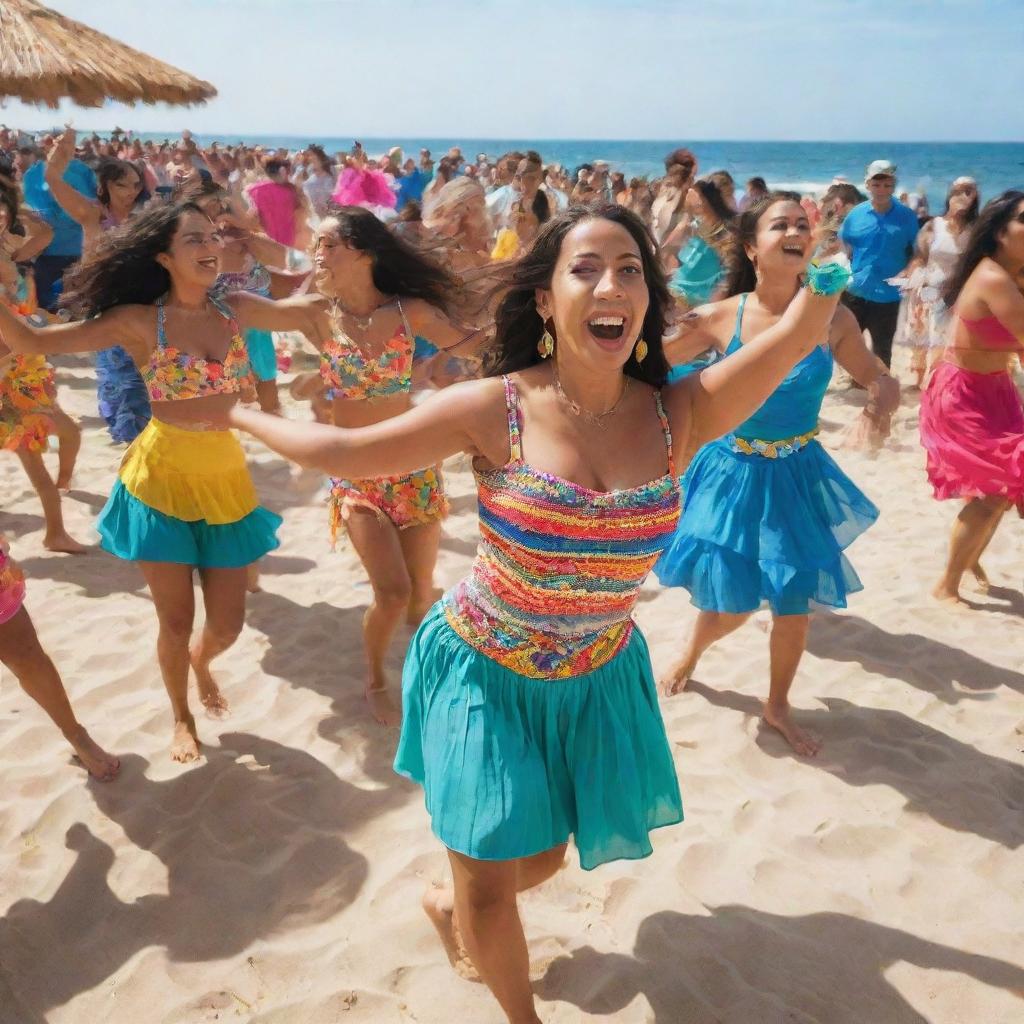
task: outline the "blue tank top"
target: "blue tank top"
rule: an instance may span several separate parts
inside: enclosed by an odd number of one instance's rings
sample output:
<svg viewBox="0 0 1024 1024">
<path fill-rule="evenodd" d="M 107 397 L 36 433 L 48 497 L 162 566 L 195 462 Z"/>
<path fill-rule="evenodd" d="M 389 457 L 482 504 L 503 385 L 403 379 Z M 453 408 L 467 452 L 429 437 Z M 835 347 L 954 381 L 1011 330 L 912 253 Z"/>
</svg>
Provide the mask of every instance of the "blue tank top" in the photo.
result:
<svg viewBox="0 0 1024 1024">
<path fill-rule="evenodd" d="M 817 427 L 821 405 L 833 372 L 833 355 L 829 345 L 818 345 L 797 364 L 758 410 L 734 431 L 735 436 L 750 440 L 774 441 L 797 436 L 810 432 Z M 734 334 L 725 352 L 726 357 L 741 348 L 741 325 L 747 294 L 743 294 L 739 302 Z"/>
</svg>

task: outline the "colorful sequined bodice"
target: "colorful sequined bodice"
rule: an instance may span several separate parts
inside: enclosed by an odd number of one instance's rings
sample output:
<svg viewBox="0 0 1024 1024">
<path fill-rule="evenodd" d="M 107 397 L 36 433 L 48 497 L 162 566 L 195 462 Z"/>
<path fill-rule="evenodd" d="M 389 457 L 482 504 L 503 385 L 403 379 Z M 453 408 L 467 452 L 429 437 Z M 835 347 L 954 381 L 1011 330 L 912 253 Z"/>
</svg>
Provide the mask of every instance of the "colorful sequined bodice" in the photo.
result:
<svg viewBox="0 0 1024 1024">
<path fill-rule="evenodd" d="M 399 302 L 398 308 L 402 321 L 379 355 L 367 356 L 352 339 L 339 329 L 334 337 L 325 343 L 321 350 L 320 375 L 326 385 L 328 399 L 364 400 L 384 397 L 411 391 L 414 345 L 414 336 Z"/>
<path fill-rule="evenodd" d="M 224 360 L 205 358 L 183 352 L 168 343 L 165 332 L 166 312 L 162 301 L 157 304 L 157 344 L 141 373 L 151 401 L 165 401 L 184 400 L 223 394 L 237 394 L 250 382 L 251 371 L 246 346 L 232 313 L 222 300 L 212 295 L 210 300 L 230 324 L 231 340 Z"/>
<path fill-rule="evenodd" d="M 511 455 L 510 462 L 496 470 L 477 471 L 481 542 L 469 577 L 443 597 L 448 623 L 469 645 L 523 676 L 551 679 L 579 675 L 605 665 L 628 643 L 633 627 L 631 615 L 642 584 L 675 529 L 680 511 L 680 494 L 674 469 L 670 428 L 658 394 L 654 395 L 667 446 L 667 474 L 638 487 L 601 493 L 534 469 L 523 461 L 517 395 L 513 382 L 505 377 Z"/>
</svg>

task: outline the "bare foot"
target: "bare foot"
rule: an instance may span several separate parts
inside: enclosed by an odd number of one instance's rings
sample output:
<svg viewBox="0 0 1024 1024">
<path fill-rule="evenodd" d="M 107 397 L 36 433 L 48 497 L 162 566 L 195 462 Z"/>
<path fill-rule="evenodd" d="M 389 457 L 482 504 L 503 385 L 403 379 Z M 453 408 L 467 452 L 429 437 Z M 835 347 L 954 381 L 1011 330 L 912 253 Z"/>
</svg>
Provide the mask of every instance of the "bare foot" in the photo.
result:
<svg viewBox="0 0 1024 1024">
<path fill-rule="evenodd" d="M 470 959 L 454 921 L 454 894 L 452 888 L 431 887 L 425 893 L 422 900 L 422 908 L 437 931 L 452 967 L 465 980 L 480 982 L 480 977 Z"/>
<path fill-rule="evenodd" d="M 975 580 L 977 590 L 982 593 L 988 593 L 990 589 L 990 581 L 985 571 L 979 563 L 975 563 L 970 570 Z"/>
<path fill-rule="evenodd" d="M 80 727 L 76 734 L 68 738 L 79 761 L 84 765 L 91 776 L 99 781 L 104 782 L 110 781 L 116 777 L 120 769 L 120 762 L 117 757 L 104 751 L 89 735 L 84 727 Z"/>
<path fill-rule="evenodd" d="M 763 708 L 762 717 L 764 722 L 769 726 L 779 732 L 797 754 L 804 756 L 815 756 L 820 750 L 822 745 L 821 741 L 796 725 L 790 716 L 790 710 L 788 706 L 776 707 L 766 703 Z"/>
<path fill-rule="evenodd" d="M 418 626 L 426 614 L 429 610 L 443 594 L 442 588 L 433 588 L 426 599 L 416 600 L 410 601 L 407 610 L 406 623 L 411 626 Z"/>
<path fill-rule="evenodd" d="M 186 763 L 198 760 L 200 756 L 199 743 L 193 718 L 190 714 L 187 720 L 176 722 L 171 747 L 171 760 L 181 763 Z"/>
<path fill-rule="evenodd" d="M 221 691 L 207 665 L 200 665 L 195 649 L 190 651 L 190 664 L 196 676 L 200 700 L 206 710 L 208 717 L 215 719 L 227 718 L 230 713 L 230 705 L 226 698 Z"/>
<path fill-rule="evenodd" d="M 681 693 L 686 687 L 696 666 L 693 662 L 680 659 L 662 676 L 659 682 L 664 696 L 672 696 Z"/>
<path fill-rule="evenodd" d="M 401 726 L 402 714 L 400 705 L 396 705 L 390 694 L 386 681 L 382 683 L 373 683 L 365 689 L 365 696 L 370 712 L 378 724 L 385 726 Z"/>
<path fill-rule="evenodd" d="M 75 540 L 65 531 L 53 534 L 48 534 L 44 537 L 43 546 L 48 550 L 56 552 L 72 554 L 79 554 L 87 552 L 89 548 Z"/>
<path fill-rule="evenodd" d="M 953 604 L 964 604 L 957 588 L 951 588 L 943 579 L 931 590 L 931 596 L 937 600 Z"/>
</svg>

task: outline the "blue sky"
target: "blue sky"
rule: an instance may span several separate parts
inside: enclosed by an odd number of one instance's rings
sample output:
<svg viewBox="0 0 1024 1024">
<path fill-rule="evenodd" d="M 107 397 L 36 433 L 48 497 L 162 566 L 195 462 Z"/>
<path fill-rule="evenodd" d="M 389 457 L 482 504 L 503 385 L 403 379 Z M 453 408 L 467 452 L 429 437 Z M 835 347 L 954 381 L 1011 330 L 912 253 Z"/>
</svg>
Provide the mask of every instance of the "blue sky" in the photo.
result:
<svg viewBox="0 0 1024 1024">
<path fill-rule="evenodd" d="M 1020 0 L 710 0 L 392 0 L 77 0 L 51 0 L 54 8 L 215 83 L 220 96 L 205 107 L 187 109 L 110 107 L 57 113 L 8 102 L 0 120 L 28 128 L 48 127 L 70 113 L 79 127 L 149 130 L 298 135 L 630 139 L 1024 140 L 1024 2 Z"/>
</svg>

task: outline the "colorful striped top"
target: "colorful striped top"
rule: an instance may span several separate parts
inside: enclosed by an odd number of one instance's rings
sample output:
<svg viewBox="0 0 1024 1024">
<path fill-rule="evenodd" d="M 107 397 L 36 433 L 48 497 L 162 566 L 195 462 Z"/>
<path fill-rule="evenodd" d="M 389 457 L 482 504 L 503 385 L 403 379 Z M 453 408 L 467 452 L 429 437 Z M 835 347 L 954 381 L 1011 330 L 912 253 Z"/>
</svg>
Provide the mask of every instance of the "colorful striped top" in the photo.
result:
<svg viewBox="0 0 1024 1024">
<path fill-rule="evenodd" d="M 633 629 L 632 613 L 641 585 L 674 532 L 680 511 L 681 498 L 673 460 L 671 433 L 659 393 L 655 393 L 656 409 L 664 432 L 668 458 L 666 475 L 634 488 L 601 493 L 533 468 L 523 460 L 517 391 L 510 378 L 504 377 L 510 439 L 510 462 L 496 470 L 476 471 L 481 541 L 470 575 L 443 598 L 448 623 L 467 643 L 511 670 L 528 677 L 550 679 L 580 675 L 604 665 L 626 646 Z"/>
</svg>

